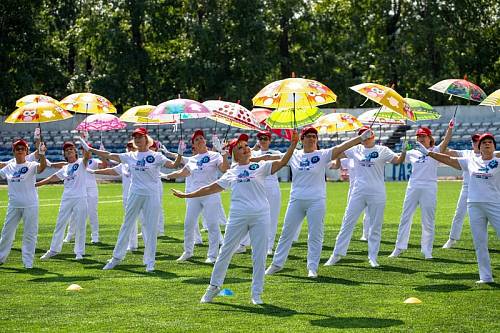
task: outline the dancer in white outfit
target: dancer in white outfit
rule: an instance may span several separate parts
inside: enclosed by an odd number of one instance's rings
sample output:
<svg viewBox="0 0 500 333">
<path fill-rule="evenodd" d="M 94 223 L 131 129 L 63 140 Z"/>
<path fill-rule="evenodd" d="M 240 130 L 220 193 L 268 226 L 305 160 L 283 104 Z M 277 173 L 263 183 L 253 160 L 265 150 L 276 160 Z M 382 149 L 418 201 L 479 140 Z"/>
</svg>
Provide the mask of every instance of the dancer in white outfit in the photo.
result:
<svg viewBox="0 0 500 333">
<path fill-rule="evenodd" d="M 155 265 L 155 258 L 157 239 L 157 228 L 160 211 L 160 198 L 158 198 L 158 182 L 160 182 L 160 169 L 163 165 L 167 168 L 176 168 L 181 163 L 181 155 L 179 154 L 174 164 L 160 153 L 149 150 L 152 140 L 145 128 L 138 128 L 133 131 L 134 144 L 139 150 L 136 152 L 131 152 L 116 154 L 88 147 L 84 141 L 80 140 L 84 149 L 88 150 L 103 158 L 123 163 L 128 165 L 131 176 L 131 181 L 124 220 L 119 232 L 118 239 L 113 252 L 113 256 L 103 268 L 105 270 L 112 269 L 122 261 L 125 257 L 131 231 L 142 209 L 144 218 L 142 226 L 143 236 L 145 245 L 143 262 L 146 266 L 146 272 L 153 272 Z"/>
<path fill-rule="evenodd" d="M 34 256 L 38 233 L 38 195 L 35 187 L 36 175 L 42 172 L 46 166 L 45 153 L 46 149 L 44 145 L 40 143 L 38 155 L 41 163 L 25 161 L 29 150 L 28 145 L 26 141 L 21 139 L 13 142 L 12 149 L 14 157 L 14 161 L 4 165 L 0 172 L 0 177 L 6 179 L 8 184 L 8 203 L 4 226 L 3 226 L 0 239 L 0 265 L 6 262 L 12 247 L 18 225 L 22 218 L 24 226 L 22 241 L 22 260 L 25 268 L 30 270 L 33 266 Z"/>
<path fill-rule="evenodd" d="M 173 179 L 181 177 L 186 179 L 186 192 L 193 192 L 216 181 L 218 174 L 218 170 L 223 173 L 229 168 L 229 163 L 225 151 L 221 153 L 208 151 L 203 130 L 198 129 L 192 135 L 191 140 L 193 147 L 195 147 L 196 155 L 190 157 L 185 165 L 181 170 L 165 175 L 164 178 Z M 183 262 L 191 258 L 194 253 L 195 233 L 195 229 L 198 222 L 199 215 L 202 214 L 207 222 L 208 236 L 209 244 L 206 263 L 215 263 L 219 249 L 219 243 L 222 237 L 219 225 L 219 219 L 211 215 L 212 209 L 222 205 L 219 192 L 199 198 L 188 198 L 186 201 L 186 211 L 184 225 L 184 251 L 177 261 Z"/>
<path fill-rule="evenodd" d="M 403 145 L 403 151 L 399 156 L 386 147 L 375 144 L 375 136 L 369 127 L 365 126 L 358 130 L 358 134 L 363 134 L 370 130 L 371 137 L 364 141 L 362 145 L 358 145 L 346 151 L 340 156 L 354 159 L 356 176 L 353 188 L 350 195 L 350 199 L 346 208 L 341 227 L 335 243 L 335 247 L 331 256 L 324 266 L 333 265 L 339 261 L 342 256 L 346 256 L 348 247 L 350 242 L 355 225 L 362 211 L 365 209 L 369 217 L 370 224 L 368 238 L 368 256 L 369 264 L 373 267 L 379 267 L 377 260 L 381 238 L 381 233 L 386 197 L 384 179 L 384 169 L 386 163 L 400 164 L 405 161 L 406 149 L 406 144 Z"/>
<path fill-rule="evenodd" d="M 463 181 L 461 190 L 457 204 L 450 231 L 449 238 L 443 246 L 444 249 L 448 249 L 453 247 L 456 243 L 460 239 L 464 220 L 467 213 L 467 202 L 469 177 L 469 173 L 463 170 Z M 478 145 L 478 141 L 480 136 L 479 134 L 474 134 L 471 136 L 472 150 L 450 150 L 446 151 L 446 154 L 453 157 L 461 157 L 480 156 Z"/>
<path fill-rule="evenodd" d="M 314 127 L 304 127 L 301 132 L 301 139 L 304 149 L 295 151 L 289 163 L 293 174 L 291 191 L 282 231 L 271 265 L 266 271 L 268 275 L 280 271 L 284 266 L 298 228 L 301 224 L 303 219 L 307 216 L 308 226 L 308 245 L 307 264 L 308 276 L 316 279 L 323 241 L 324 217 L 326 210 L 326 187 L 325 172 L 331 160 L 336 158 L 346 150 L 369 138 L 372 132 L 370 131 L 329 149 L 317 150 L 318 132 Z"/>
<path fill-rule="evenodd" d="M 84 155 L 83 158 L 78 158 L 76 147 L 73 142 L 65 142 L 63 145 L 64 156 L 68 164 L 63 166 L 61 169 L 51 176 L 43 180 L 36 183 L 36 186 L 42 186 L 52 182 L 64 181 L 64 189 L 54 232 L 50 248 L 40 259 L 46 260 L 58 254 L 62 250 L 64 234 L 66 227 L 71 216 L 74 220 L 75 224 L 75 237 L 74 252 L 76 255 L 76 260 L 82 260 L 85 253 L 85 237 L 86 233 L 85 222 L 87 214 L 86 169 L 88 159 L 88 155 Z"/>
<path fill-rule="evenodd" d="M 407 151 L 405 163 L 411 163 L 412 171 L 407 187 L 394 251 L 388 256 L 392 258 L 397 257 L 408 248 L 411 226 L 414 214 L 418 205 L 420 206 L 422 231 L 421 240 L 421 251 L 425 259 L 433 259 L 432 255 L 435 226 L 435 214 L 437 198 L 437 174 L 438 162 L 435 160 L 422 155 L 417 149 Z M 452 135 L 453 118 L 440 145 L 435 146 L 435 141 L 429 128 L 425 127 L 419 128 L 416 133 L 417 141 L 431 151 L 441 153 L 445 152 Z"/>
<path fill-rule="evenodd" d="M 230 143 L 229 149 L 236 164 L 230 169 L 218 180 L 191 193 L 183 193 L 172 189 L 173 194 L 181 198 L 194 198 L 213 194 L 231 187 L 231 202 L 230 213 L 226 229 L 224 241 L 214 267 L 209 285 L 201 300 L 202 303 L 211 302 L 219 292 L 225 278 L 230 261 L 242 237 L 249 231 L 252 248 L 253 276 L 252 281 L 252 304 L 262 304 L 261 295 L 263 291 L 265 265 L 267 246 L 267 227 L 270 207 L 265 195 L 265 178 L 276 172 L 286 164 L 292 155 L 298 141 L 298 134 L 294 132 L 289 149 L 282 159 L 277 161 L 265 161 L 257 163 L 250 162 L 251 151 L 247 144 L 248 138 L 247 134 L 242 134 Z"/>
<path fill-rule="evenodd" d="M 481 156 L 478 157 L 471 155 L 467 157 L 456 158 L 430 151 L 427 150 L 424 146 L 420 145 L 419 149 L 422 153 L 459 170 L 463 170 L 469 173 L 470 178 L 469 182 L 467 203 L 471 229 L 479 270 L 479 275 L 480 279 L 476 283 L 492 283 L 494 282 L 488 248 L 488 222 L 492 225 L 495 230 L 498 238 L 500 235 L 500 158 L 495 155 L 496 142 L 494 136 L 489 133 L 483 133 L 479 139 L 478 144 Z"/>
</svg>

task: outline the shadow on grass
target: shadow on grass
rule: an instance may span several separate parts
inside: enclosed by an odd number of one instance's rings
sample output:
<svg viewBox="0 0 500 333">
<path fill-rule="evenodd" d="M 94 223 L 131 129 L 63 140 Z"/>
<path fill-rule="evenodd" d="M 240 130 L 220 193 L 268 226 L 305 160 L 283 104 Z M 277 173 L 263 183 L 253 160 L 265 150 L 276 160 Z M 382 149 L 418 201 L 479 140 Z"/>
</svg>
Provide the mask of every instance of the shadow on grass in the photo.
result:
<svg viewBox="0 0 500 333">
<path fill-rule="evenodd" d="M 27 274 L 35 276 L 38 276 L 48 274 L 54 274 L 49 271 L 45 269 L 41 268 L 35 267 L 31 269 L 19 268 L 10 267 L 0 266 L 0 272 L 2 271 L 9 272 L 17 274 Z"/>
<path fill-rule="evenodd" d="M 191 278 L 185 279 L 181 282 L 183 283 L 197 285 L 208 285 L 210 282 L 210 277 L 206 277 L 208 278 Z M 228 284 L 247 283 L 252 281 L 252 279 L 250 278 L 246 278 L 248 279 L 242 278 L 226 278 L 224 281 L 224 285 Z"/>
<path fill-rule="evenodd" d="M 471 287 L 466 285 L 460 284 L 438 284 L 436 285 L 428 285 L 416 287 L 415 286 L 414 290 L 424 292 L 445 292 L 450 293 L 448 292 L 464 291 L 472 289 L 471 288 Z"/>
<path fill-rule="evenodd" d="M 222 310 L 218 311 L 229 312 L 237 311 L 239 312 L 250 313 L 269 316 L 278 317 L 290 317 L 296 315 L 306 315 L 323 316 L 323 315 L 312 313 L 304 313 L 291 309 L 277 306 L 269 304 L 265 304 L 256 306 L 247 306 L 243 305 L 226 303 L 218 302 L 214 302 L 211 304 L 223 306 L 227 307 L 232 309 Z"/>
<path fill-rule="evenodd" d="M 409 259 L 414 260 L 423 261 L 431 263 L 440 263 L 455 264 L 466 265 L 477 264 L 476 262 L 472 261 L 463 261 L 452 259 L 442 258 L 438 258 L 434 257 L 433 259 L 427 259 L 420 257 L 405 257 L 404 254 L 401 258 Z"/>
<path fill-rule="evenodd" d="M 161 243 L 183 243 L 183 240 L 178 238 L 173 237 L 165 235 L 166 236 L 160 236 L 158 237 L 158 241 L 161 241 Z"/>
<path fill-rule="evenodd" d="M 416 270 L 408 268 L 403 267 L 393 266 L 382 264 L 379 268 L 379 270 L 386 272 L 392 272 L 405 274 L 410 275 L 423 272 L 425 271 Z"/>
<path fill-rule="evenodd" d="M 437 273 L 435 274 L 431 274 L 426 276 L 426 277 L 431 279 L 452 280 L 477 280 L 478 278 L 478 274 L 476 273 Z"/>
<path fill-rule="evenodd" d="M 405 323 L 403 321 L 395 319 L 387 319 L 364 317 L 329 317 L 329 318 L 310 320 L 311 325 L 315 326 L 333 328 L 385 328 L 395 326 L 403 325 Z"/>
<path fill-rule="evenodd" d="M 326 276 L 321 276 L 321 275 L 316 278 L 311 278 L 304 276 L 299 276 L 283 274 L 278 273 L 277 276 L 281 276 L 295 279 L 300 280 L 311 283 L 326 283 L 342 285 L 353 286 L 357 286 L 369 284 L 372 285 L 386 285 L 385 283 L 362 282 L 351 280 Z"/>
<path fill-rule="evenodd" d="M 29 280 L 31 282 L 43 283 L 62 282 L 70 283 L 78 281 L 90 281 L 99 279 L 97 277 L 87 276 L 65 276 L 61 274 L 59 274 L 56 276 L 40 278 L 37 278 Z"/>
</svg>

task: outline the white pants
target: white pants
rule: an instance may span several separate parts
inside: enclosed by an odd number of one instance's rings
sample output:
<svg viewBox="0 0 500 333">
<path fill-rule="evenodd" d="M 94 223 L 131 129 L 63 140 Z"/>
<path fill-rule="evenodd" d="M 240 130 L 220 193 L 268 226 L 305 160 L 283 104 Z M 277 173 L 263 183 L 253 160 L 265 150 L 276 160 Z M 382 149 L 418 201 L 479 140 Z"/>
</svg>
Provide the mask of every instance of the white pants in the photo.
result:
<svg viewBox="0 0 500 333">
<path fill-rule="evenodd" d="M 365 212 L 363 219 L 362 226 L 363 230 L 362 231 L 362 237 L 366 238 L 368 237 L 369 229 L 370 224 L 369 217 Z M 353 185 L 350 181 L 347 197 L 347 204 L 348 204 L 350 199 L 351 191 Z"/>
<path fill-rule="evenodd" d="M 464 220 L 467 213 L 467 205 L 468 189 L 468 185 L 463 184 L 461 190 L 459 200 L 458 200 L 454 216 L 452 222 L 449 238 L 455 240 L 459 240 L 461 236 L 462 229 Z"/>
<path fill-rule="evenodd" d="M 191 254 L 194 252 L 195 230 L 200 213 L 202 214 L 207 223 L 208 236 L 209 246 L 207 256 L 209 258 L 215 259 L 219 251 L 219 243 L 221 236 L 219 225 L 219 219 L 211 216 L 210 212 L 220 201 L 217 200 L 217 196 L 210 195 L 210 196 L 195 198 L 190 198 L 186 199 L 186 210 L 184 226 L 184 251 Z"/>
<path fill-rule="evenodd" d="M 422 226 L 421 245 L 421 252 L 426 256 L 432 256 L 433 243 L 435 227 L 435 214 L 436 206 L 437 184 L 433 186 L 429 185 L 429 188 L 407 188 L 403 205 L 403 209 L 400 221 L 396 243 L 396 247 L 400 249 L 407 249 L 408 245 L 413 217 L 417 207 L 417 205 L 420 205 L 421 211 L 421 222 Z"/>
<path fill-rule="evenodd" d="M 88 188 L 87 193 L 87 214 L 91 229 L 91 241 L 95 243 L 99 241 L 99 231 L 98 216 L 97 212 L 98 208 L 98 195 L 97 190 L 91 196 Z M 69 239 L 73 238 L 75 234 L 75 226 L 74 219 L 75 218 L 71 217 L 66 237 Z"/>
<path fill-rule="evenodd" d="M 61 202 L 54 232 L 50 248 L 51 251 L 59 253 L 62 249 L 64 233 L 71 217 L 74 222 L 75 228 L 75 236 L 74 253 L 78 255 L 85 255 L 86 222 L 87 212 L 87 201 L 86 197 L 77 198 L 62 199 Z"/>
<path fill-rule="evenodd" d="M 158 222 L 158 231 L 157 229 L 158 234 L 164 234 L 165 230 L 164 223 L 164 218 L 163 199 L 162 201 L 163 195 L 163 184 L 160 180 L 160 185 L 159 189 L 160 195 L 159 193 L 160 203 L 160 212 Z"/>
<path fill-rule="evenodd" d="M 345 256 L 353 233 L 354 228 L 361 213 L 366 209 L 366 213 L 369 217 L 369 229 L 367 237 L 368 243 L 368 257 L 376 261 L 378 254 L 380 245 L 384 211 L 386 201 L 386 197 L 385 193 L 380 194 L 364 193 L 369 191 L 358 190 L 352 192 L 344 215 L 340 231 L 337 237 L 333 254 L 339 256 Z"/>
<path fill-rule="evenodd" d="M 286 261 L 295 236 L 304 218 L 307 217 L 308 225 L 308 242 L 307 269 L 317 271 L 319 264 L 322 249 L 324 230 L 324 218 L 326 210 L 325 203 L 325 199 L 300 199 L 290 198 L 285 217 L 282 231 L 273 259 L 273 266 L 283 267 Z"/>
<path fill-rule="evenodd" d="M 489 221 L 497 233 L 497 237 L 500 237 L 500 203 L 480 203 L 474 202 L 472 203 L 468 202 L 468 209 L 472 234 L 479 270 L 480 280 L 490 281 L 493 280 L 489 253 L 488 248 L 488 232 L 487 227 Z"/>
<path fill-rule="evenodd" d="M 160 211 L 160 199 L 155 195 L 141 195 L 134 193 L 129 193 L 125 213 L 124 221 L 121 227 L 113 253 L 113 257 L 119 260 L 123 260 L 126 254 L 128 244 L 130 239 L 130 235 L 136 221 L 142 210 L 144 218 L 142 225 L 142 231 L 145 245 L 143 261 L 145 265 L 154 264 L 155 260 L 156 247 L 157 243 L 157 228 Z"/>
<path fill-rule="evenodd" d="M 211 277 L 210 284 L 219 287 L 223 284 L 229 264 L 234 253 L 240 243 L 241 238 L 249 231 L 252 248 L 252 262 L 253 266 L 252 287 L 252 295 L 259 295 L 263 292 L 267 245 L 267 226 L 269 223 L 269 212 L 263 211 L 262 213 L 249 215 L 230 214 L 228 222 L 226 226 L 224 241 L 216 261 L 214 267 Z"/>
<path fill-rule="evenodd" d="M 2 229 L 0 240 L 0 262 L 5 262 L 10 253 L 18 225 L 22 218 L 24 226 L 22 242 L 22 260 L 25 267 L 31 267 L 33 264 L 36 245 L 38 232 L 38 206 L 22 208 L 15 208 L 8 206 L 4 225 Z"/>
</svg>

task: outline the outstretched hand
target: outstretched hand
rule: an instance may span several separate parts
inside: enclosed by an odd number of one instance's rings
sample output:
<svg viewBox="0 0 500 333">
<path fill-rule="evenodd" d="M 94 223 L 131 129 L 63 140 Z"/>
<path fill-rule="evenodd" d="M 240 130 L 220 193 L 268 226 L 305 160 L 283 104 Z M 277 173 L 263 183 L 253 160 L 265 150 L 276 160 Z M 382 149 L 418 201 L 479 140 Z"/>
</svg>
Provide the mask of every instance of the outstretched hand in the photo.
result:
<svg viewBox="0 0 500 333">
<path fill-rule="evenodd" d="M 89 151 L 90 150 L 90 146 L 87 143 L 82 137 L 78 136 L 77 135 L 77 140 L 78 140 L 82 147 L 85 151 Z"/>
<path fill-rule="evenodd" d="M 452 129 L 454 128 L 455 122 L 455 117 L 452 117 L 450 120 L 449 124 L 449 128 Z"/>
<path fill-rule="evenodd" d="M 47 149 L 44 143 L 42 142 L 41 142 L 38 147 L 38 151 L 39 155 L 45 156 Z"/>
<path fill-rule="evenodd" d="M 171 187 L 171 191 L 173 195 L 179 198 L 187 198 L 187 194 L 185 193 L 172 188 Z"/>
<path fill-rule="evenodd" d="M 361 139 L 362 143 L 363 142 L 371 138 L 374 134 L 371 128 L 365 131 L 360 135 Z"/>
<path fill-rule="evenodd" d="M 417 150 L 423 154 L 425 156 L 427 156 L 429 154 L 429 150 L 421 143 L 417 141 L 415 148 Z"/>
<path fill-rule="evenodd" d="M 292 133 L 291 138 L 291 143 L 296 144 L 298 143 L 299 139 L 299 135 L 297 131 L 295 129 Z"/>
</svg>

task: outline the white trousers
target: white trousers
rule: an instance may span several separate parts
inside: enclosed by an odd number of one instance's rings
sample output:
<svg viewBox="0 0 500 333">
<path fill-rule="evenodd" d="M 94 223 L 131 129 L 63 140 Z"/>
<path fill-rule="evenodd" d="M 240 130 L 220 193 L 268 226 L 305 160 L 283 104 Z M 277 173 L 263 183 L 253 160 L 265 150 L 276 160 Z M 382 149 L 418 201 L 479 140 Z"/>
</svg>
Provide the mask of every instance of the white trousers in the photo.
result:
<svg viewBox="0 0 500 333">
<path fill-rule="evenodd" d="M 349 201 L 345 211 L 340 231 L 337 237 L 333 254 L 339 256 L 345 256 L 353 233 L 354 228 L 361 213 L 366 209 L 366 213 L 369 217 L 369 228 L 367 237 L 368 243 L 368 258 L 376 260 L 379 252 L 384 211 L 386 200 L 386 193 L 380 194 L 364 193 L 369 191 L 358 190 L 351 193 Z"/>
<path fill-rule="evenodd" d="M 89 222 L 91 229 L 91 242 L 99 242 L 99 234 L 98 213 L 97 214 L 98 207 L 98 196 L 97 191 L 91 196 L 89 195 L 89 191 L 87 191 L 87 214 Z M 66 237 L 69 239 L 73 238 L 75 234 L 75 226 L 74 219 L 75 218 L 71 217 Z"/>
<path fill-rule="evenodd" d="M 363 230 L 362 231 L 362 237 L 366 238 L 368 237 L 369 229 L 370 224 L 369 217 L 365 212 L 363 219 L 362 226 Z M 349 203 L 351 192 L 352 186 L 353 186 L 351 182 L 349 185 L 349 188 L 347 196 L 347 204 Z"/>
<path fill-rule="evenodd" d="M 402 210 L 396 243 L 396 247 L 402 249 L 407 249 L 408 245 L 413 217 L 418 204 L 421 210 L 421 223 L 422 227 L 421 242 L 421 252 L 426 256 L 432 256 L 433 243 L 435 227 L 435 214 L 436 206 L 437 184 L 434 186 L 430 186 L 427 188 L 407 188 Z"/>
<path fill-rule="evenodd" d="M 464 220 L 467 213 L 467 205 L 468 189 L 468 185 L 462 185 L 459 200 L 458 200 L 454 216 L 452 222 L 449 238 L 454 240 L 458 240 L 461 238 L 461 234 Z"/>
<path fill-rule="evenodd" d="M 144 218 L 142 225 L 142 232 L 145 245 L 143 261 L 145 265 L 154 264 L 155 260 L 156 247 L 157 243 L 157 228 L 160 211 L 160 199 L 155 195 L 141 195 L 134 193 L 129 193 L 125 213 L 124 221 L 121 227 L 113 253 L 113 257 L 119 260 L 123 260 L 126 254 L 128 244 L 130 239 L 130 235 L 136 221 L 142 210 Z"/>
<path fill-rule="evenodd" d="M 222 237 L 219 226 L 219 219 L 211 216 L 211 210 L 215 208 L 220 201 L 217 200 L 217 196 L 212 195 L 203 197 L 186 199 L 186 211 L 184 225 L 184 251 L 191 254 L 194 252 L 195 232 L 196 225 L 198 224 L 198 218 L 200 214 L 202 214 L 207 223 L 208 237 L 209 244 L 207 256 L 209 258 L 215 259 L 219 251 L 219 242 Z"/>
<path fill-rule="evenodd" d="M 298 228 L 301 224 L 303 219 L 307 216 L 308 226 L 308 242 L 307 269 L 317 271 L 319 264 L 322 248 L 324 232 L 324 218 L 326 210 L 325 203 L 325 199 L 300 199 L 290 198 L 285 216 L 283 228 L 273 259 L 273 266 L 283 267 L 286 261 Z"/>
<path fill-rule="evenodd" d="M 267 226 L 269 223 L 269 212 L 263 211 L 262 213 L 249 215 L 230 214 L 228 222 L 226 226 L 224 241 L 214 266 L 211 277 L 210 284 L 219 287 L 223 284 L 231 258 L 238 247 L 240 243 L 241 238 L 248 232 L 250 236 L 252 251 L 253 274 L 252 279 L 252 295 L 260 295 L 263 291 L 267 249 Z"/>
<path fill-rule="evenodd" d="M 55 228 L 50 248 L 51 251 L 59 253 L 62 249 L 64 233 L 71 218 L 74 222 L 75 228 L 75 236 L 74 253 L 78 255 L 85 255 L 86 224 L 87 210 L 87 201 L 86 197 L 77 198 L 62 199 L 61 202 Z"/>
<path fill-rule="evenodd" d="M 159 189 L 160 195 L 159 193 L 160 203 L 160 213 L 158 221 L 158 228 L 157 230 L 158 234 L 164 234 L 165 231 L 164 218 L 163 199 L 162 201 L 163 195 L 163 184 L 160 180 L 160 185 Z"/>
<path fill-rule="evenodd" d="M 496 232 L 498 237 L 500 238 L 500 203 L 480 203 L 474 202 L 472 203 L 468 203 L 468 208 L 471 230 L 478 264 L 480 279 L 486 281 L 492 281 L 493 279 L 491 268 L 490 258 L 488 248 L 488 229 L 487 231 L 488 220 Z"/>
<path fill-rule="evenodd" d="M 0 240 L 0 262 L 5 262 L 8 257 L 12 247 L 18 225 L 22 219 L 24 224 L 22 242 L 22 260 L 25 267 L 31 267 L 33 264 L 36 245 L 38 232 L 38 206 L 22 208 L 15 208 L 8 206 L 4 225 L 2 229 Z"/>
</svg>

